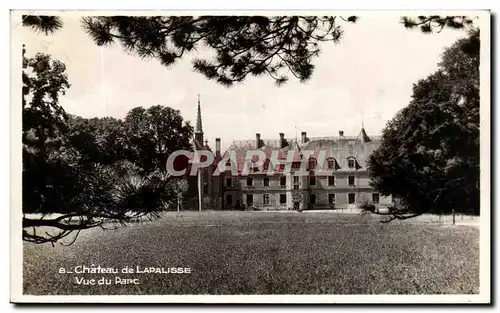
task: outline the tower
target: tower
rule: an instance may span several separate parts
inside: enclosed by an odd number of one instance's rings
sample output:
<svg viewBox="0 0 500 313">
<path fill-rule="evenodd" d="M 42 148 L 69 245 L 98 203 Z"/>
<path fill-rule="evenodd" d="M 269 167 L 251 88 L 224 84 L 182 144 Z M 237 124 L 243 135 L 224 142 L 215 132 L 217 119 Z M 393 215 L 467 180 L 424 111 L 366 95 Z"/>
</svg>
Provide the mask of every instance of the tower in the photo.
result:
<svg viewBox="0 0 500 313">
<path fill-rule="evenodd" d="M 198 98 L 197 115 L 195 133 L 195 140 L 201 145 L 203 145 L 203 135 L 202 122 L 201 113 L 200 100 L 200 96 L 198 93 Z"/>
</svg>

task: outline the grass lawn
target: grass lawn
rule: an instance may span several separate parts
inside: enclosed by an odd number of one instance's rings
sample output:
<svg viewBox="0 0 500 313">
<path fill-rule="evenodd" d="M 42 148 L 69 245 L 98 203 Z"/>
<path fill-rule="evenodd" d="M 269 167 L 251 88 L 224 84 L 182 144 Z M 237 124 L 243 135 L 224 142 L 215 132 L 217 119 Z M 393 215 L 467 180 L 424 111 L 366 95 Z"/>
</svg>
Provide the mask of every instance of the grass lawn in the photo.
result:
<svg viewBox="0 0 500 313">
<path fill-rule="evenodd" d="M 430 223 L 428 219 L 401 221 L 382 224 L 377 216 L 333 213 L 294 212 L 284 213 L 260 212 L 183 212 L 167 214 L 161 219 L 145 223 L 138 223 L 112 231 L 90 230 L 81 233 L 79 239 L 72 246 L 24 244 L 24 260 L 23 281 L 24 293 L 33 295 L 94 294 L 135 294 L 154 295 L 177 294 L 470 294 L 479 292 L 479 228 L 468 225 L 446 225 Z M 120 270 L 124 267 L 191 267 L 192 274 L 156 274 L 152 273 L 110 274 L 59 274 L 59 268 L 73 270 L 77 265 L 111 267 Z M 77 285 L 75 277 L 98 280 L 101 276 L 114 282 L 110 285 Z M 121 285 L 115 283 L 115 277 L 138 279 L 139 284 Z"/>
</svg>

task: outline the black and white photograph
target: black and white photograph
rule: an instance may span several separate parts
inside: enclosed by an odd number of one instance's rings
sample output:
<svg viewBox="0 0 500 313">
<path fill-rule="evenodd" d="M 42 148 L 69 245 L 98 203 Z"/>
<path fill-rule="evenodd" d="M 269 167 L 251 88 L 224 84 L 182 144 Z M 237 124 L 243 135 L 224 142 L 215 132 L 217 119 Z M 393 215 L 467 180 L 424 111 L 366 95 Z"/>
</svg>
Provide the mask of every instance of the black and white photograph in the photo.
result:
<svg viewBox="0 0 500 313">
<path fill-rule="evenodd" d="M 11 30 L 11 298 L 11 302 L 270 303 L 490 303 L 490 227 L 491 201 L 490 178 L 490 12 L 486 10 L 452 11 L 252 11 L 248 12 L 188 11 L 11 11 Z"/>
</svg>

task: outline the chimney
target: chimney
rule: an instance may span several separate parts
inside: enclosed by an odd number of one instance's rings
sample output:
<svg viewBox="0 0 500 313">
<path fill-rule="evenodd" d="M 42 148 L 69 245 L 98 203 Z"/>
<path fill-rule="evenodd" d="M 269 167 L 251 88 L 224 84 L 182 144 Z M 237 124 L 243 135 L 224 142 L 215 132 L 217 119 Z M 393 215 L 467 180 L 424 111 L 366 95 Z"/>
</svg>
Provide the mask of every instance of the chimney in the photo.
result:
<svg viewBox="0 0 500 313">
<path fill-rule="evenodd" d="M 307 139 L 307 137 L 306 132 L 301 132 L 301 143 L 305 143 Z"/>
<path fill-rule="evenodd" d="M 216 153 L 216 157 L 219 157 L 221 152 L 221 140 L 220 138 L 216 138 L 215 141 L 216 141 L 215 145 Z"/>
<path fill-rule="evenodd" d="M 344 131 L 342 130 L 339 131 L 339 136 L 342 137 L 344 136 Z"/>
<path fill-rule="evenodd" d="M 260 133 L 256 133 L 256 149 L 259 149 L 261 147 L 260 142 L 261 144 Z"/>
<path fill-rule="evenodd" d="M 279 141 L 279 145 L 280 149 L 283 149 L 284 147 L 284 133 L 279 133 L 279 137 L 280 137 Z"/>
</svg>

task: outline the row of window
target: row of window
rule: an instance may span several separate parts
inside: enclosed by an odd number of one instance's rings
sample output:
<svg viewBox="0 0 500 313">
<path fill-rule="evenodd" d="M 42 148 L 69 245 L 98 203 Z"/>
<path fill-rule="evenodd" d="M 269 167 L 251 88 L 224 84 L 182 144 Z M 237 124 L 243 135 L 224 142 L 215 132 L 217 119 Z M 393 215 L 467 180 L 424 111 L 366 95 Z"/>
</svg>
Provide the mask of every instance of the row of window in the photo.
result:
<svg viewBox="0 0 500 313">
<path fill-rule="evenodd" d="M 355 186 L 355 175 L 348 175 L 348 186 Z M 294 189 L 299 189 L 299 176 L 293 176 L 293 183 Z M 309 176 L 309 186 L 316 186 L 316 176 Z M 335 186 L 335 176 L 328 176 L 328 186 Z M 254 186 L 254 177 L 247 177 L 246 182 L 246 186 Z M 286 186 L 286 177 L 281 175 L 280 180 L 280 186 Z M 268 177 L 263 177 L 263 186 L 269 186 L 270 181 Z M 232 187 L 232 178 L 226 178 L 226 187 Z"/>
<path fill-rule="evenodd" d="M 356 193 L 348 193 L 348 204 L 352 204 L 356 203 Z M 252 194 L 246 194 L 246 202 L 247 206 L 253 205 L 254 195 Z M 309 203 L 313 205 L 317 203 L 317 194 L 309 194 Z M 372 193 L 372 201 L 375 205 L 379 203 L 380 197 L 378 193 Z M 263 194 L 263 205 L 270 205 L 270 194 Z M 287 198 L 286 194 L 279 194 L 279 204 L 286 204 Z M 336 199 L 335 195 L 336 194 L 332 193 L 328 195 L 328 204 L 334 204 Z M 232 194 L 227 194 L 225 199 L 227 204 L 232 204 L 233 202 Z"/>
</svg>

